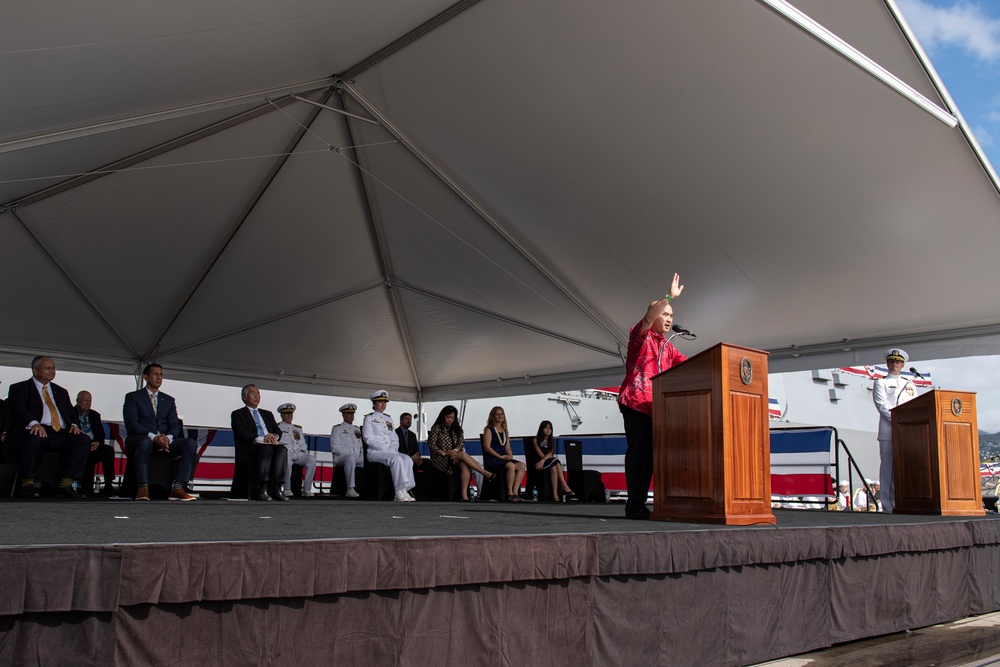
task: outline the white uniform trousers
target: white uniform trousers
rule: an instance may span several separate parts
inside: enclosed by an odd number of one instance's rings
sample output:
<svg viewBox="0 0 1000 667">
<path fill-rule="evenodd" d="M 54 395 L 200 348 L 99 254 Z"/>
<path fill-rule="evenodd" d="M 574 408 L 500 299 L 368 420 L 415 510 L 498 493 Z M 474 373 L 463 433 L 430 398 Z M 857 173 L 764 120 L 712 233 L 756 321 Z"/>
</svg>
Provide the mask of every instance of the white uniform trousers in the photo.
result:
<svg viewBox="0 0 1000 667">
<path fill-rule="evenodd" d="M 880 482 L 880 498 L 883 511 L 887 513 L 892 513 L 894 509 L 894 503 L 895 497 L 894 493 L 893 470 L 893 452 L 892 439 L 878 440 L 880 455 L 879 484 Z"/>
<path fill-rule="evenodd" d="M 408 491 L 415 486 L 413 471 L 413 461 L 411 457 L 399 452 L 368 450 L 368 461 L 382 463 L 389 467 L 392 476 L 395 492 Z"/>
<path fill-rule="evenodd" d="M 356 488 L 355 472 L 357 467 L 363 466 L 363 458 L 361 454 L 333 454 L 333 463 L 334 467 L 343 467 L 345 475 L 346 485 L 348 489 L 352 489 Z"/>
<path fill-rule="evenodd" d="M 291 477 L 293 464 L 299 465 L 305 467 L 305 478 L 303 486 L 303 491 L 312 491 L 314 477 L 317 464 L 315 457 L 307 452 L 297 451 L 294 452 L 286 447 L 287 457 L 285 473 L 284 488 L 287 491 L 291 491 Z"/>
</svg>

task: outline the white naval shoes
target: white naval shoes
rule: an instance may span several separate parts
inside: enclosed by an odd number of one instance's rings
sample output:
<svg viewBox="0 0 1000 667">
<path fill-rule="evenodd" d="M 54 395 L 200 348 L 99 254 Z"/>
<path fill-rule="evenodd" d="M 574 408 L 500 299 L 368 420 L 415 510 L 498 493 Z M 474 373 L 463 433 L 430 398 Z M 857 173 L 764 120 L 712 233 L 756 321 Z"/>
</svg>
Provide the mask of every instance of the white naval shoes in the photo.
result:
<svg viewBox="0 0 1000 667">
<path fill-rule="evenodd" d="M 349 487 L 346 492 L 346 497 L 349 498 L 356 498 L 360 497 L 360 494 L 356 492 L 354 488 L 353 487 Z"/>
<path fill-rule="evenodd" d="M 291 490 L 283 490 L 282 495 L 286 498 L 290 498 L 294 495 L 293 494 Z"/>
<path fill-rule="evenodd" d="M 415 502 L 415 499 L 410 496 L 406 491 L 400 491 L 395 494 L 394 500 L 397 502 Z"/>
<path fill-rule="evenodd" d="M 315 494 L 310 490 L 306 489 L 307 490 L 303 490 L 302 495 L 303 497 L 310 498 L 314 497 Z"/>
</svg>

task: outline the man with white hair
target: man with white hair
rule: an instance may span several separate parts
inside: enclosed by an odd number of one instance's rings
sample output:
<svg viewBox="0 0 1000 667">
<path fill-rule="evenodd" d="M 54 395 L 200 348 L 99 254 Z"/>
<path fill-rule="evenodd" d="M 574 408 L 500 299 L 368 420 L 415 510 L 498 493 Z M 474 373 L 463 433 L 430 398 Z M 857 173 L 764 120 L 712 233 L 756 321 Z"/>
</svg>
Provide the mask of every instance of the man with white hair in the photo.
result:
<svg viewBox="0 0 1000 667">
<path fill-rule="evenodd" d="M 882 488 L 880 498 L 883 510 L 887 513 L 892 513 L 894 508 L 893 451 L 892 442 L 891 409 L 916 397 L 916 387 L 911 381 L 901 375 L 904 365 L 908 360 L 908 355 L 904 350 L 897 348 L 889 348 L 886 353 L 887 376 L 874 381 L 873 400 L 879 413 L 878 439 L 880 456 L 879 480 Z"/>
<path fill-rule="evenodd" d="M 399 443 L 393 424 L 391 416 L 385 414 L 388 398 L 387 390 L 380 390 L 372 393 L 373 412 L 365 416 L 362 429 L 362 437 L 368 449 L 368 461 L 382 463 L 389 467 L 394 485 L 396 502 L 415 502 L 414 498 L 408 492 L 415 486 L 412 461 L 410 457 L 398 451 Z"/>
<path fill-rule="evenodd" d="M 302 497 L 313 497 L 312 487 L 317 463 L 315 457 L 309 453 L 304 432 L 301 426 L 293 424 L 292 420 L 296 407 L 293 403 L 283 403 L 278 408 L 281 420 L 277 425 L 281 431 L 280 442 L 285 445 L 287 454 L 283 494 L 286 498 L 292 496 L 291 481 L 293 465 L 298 465 L 305 468 L 305 478 L 302 490 Z"/>
<path fill-rule="evenodd" d="M 356 414 L 357 406 L 353 403 L 347 403 L 340 407 L 343 420 L 341 424 L 334 426 L 331 432 L 330 443 L 334 467 L 343 467 L 346 483 L 346 498 L 357 498 L 361 495 L 356 490 L 356 469 L 364 465 L 361 430 L 353 424 Z"/>
</svg>

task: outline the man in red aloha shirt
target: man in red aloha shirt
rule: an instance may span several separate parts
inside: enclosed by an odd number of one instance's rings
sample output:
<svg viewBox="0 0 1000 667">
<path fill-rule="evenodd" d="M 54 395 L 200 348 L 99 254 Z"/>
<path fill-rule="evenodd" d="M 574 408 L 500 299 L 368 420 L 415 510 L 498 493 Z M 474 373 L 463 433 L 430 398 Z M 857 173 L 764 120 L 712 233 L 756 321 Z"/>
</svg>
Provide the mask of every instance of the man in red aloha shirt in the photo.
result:
<svg viewBox="0 0 1000 667">
<path fill-rule="evenodd" d="M 624 515 L 629 519 L 648 520 L 650 514 L 646 501 L 653 473 L 652 439 L 652 377 L 686 360 L 686 356 L 680 353 L 666 338 L 673 322 L 672 300 L 680 295 L 684 288 L 679 282 L 679 275 L 675 273 L 668 294 L 663 298 L 650 303 L 644 317 L 630 331 L 626 365 L 626 374 L 619 392 L 619 408 L 623 415 L 627 444 L 625 459 L 625 473 L 628 498 Z"/>
</svg>

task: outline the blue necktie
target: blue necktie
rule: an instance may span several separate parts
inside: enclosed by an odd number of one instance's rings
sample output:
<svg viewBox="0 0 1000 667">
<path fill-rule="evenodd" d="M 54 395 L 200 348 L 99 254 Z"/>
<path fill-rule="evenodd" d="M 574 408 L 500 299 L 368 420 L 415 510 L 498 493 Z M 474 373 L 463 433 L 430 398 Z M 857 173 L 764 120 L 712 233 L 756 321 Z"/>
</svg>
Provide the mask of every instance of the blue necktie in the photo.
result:
<svg viewBox="0 0 1000 667">
<path fill-rule="evenodd" d="M 257 410 L 253 409 L 252 411 L 257 428 L 258 436 L 265 437 L 267 433 Z"/>
</svg>

